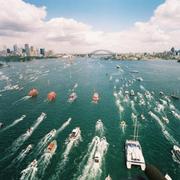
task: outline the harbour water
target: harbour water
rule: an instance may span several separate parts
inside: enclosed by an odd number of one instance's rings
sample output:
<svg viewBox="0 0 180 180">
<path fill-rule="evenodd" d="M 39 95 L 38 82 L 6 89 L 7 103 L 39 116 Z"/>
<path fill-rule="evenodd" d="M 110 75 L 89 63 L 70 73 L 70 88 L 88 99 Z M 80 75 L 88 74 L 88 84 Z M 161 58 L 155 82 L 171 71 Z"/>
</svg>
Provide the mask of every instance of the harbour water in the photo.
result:
<svg viewBox="0 0 180 180">
<path fill-rule="evenodd" d="M 180 64 L 175 61 L 106 61 L 90 58 L 77 58 L 71 61 L 54 59 L 48 60 L 35 60 L 28 62 L 12 62 L 8 64 L 11 66 L 0 69 L 0 121 L 6 126 L 0 130 L 0 179 L 4 180 L 17 179 L 60 179 L 64 180 L 79 179 L 98 179 L 103 180 L 109 173 L 113 180 L 132 179 L 138 176 L 146 176 L 138 167 L 132 167 L 131 171 L 126 168 L 125 148 L 124 147 L 126 139 L 131 139 L 133 132 L 133 118 L 137 118 L 139 125 L 139 141 L 142 147 L 144 156 L 146 162 L 155 165 L 164 175 L 167 173 L 175 180 L 180 179 L 180 165 L 173 159 L 171 151 L 174 144 L 180 145 L 180 100 L 175 100 L 170 97 L 171 94 L 180 90 Z M 77 143 L 71 143 L 67 141 L 68 136 L 75 127 L 80 127 L 81 131 L 81 137 Z M 44 156 L 44 150 L 52 139 L 57 140 L 57 148 L 55 153 L 50 156 Z M 26 95 L 34 86 L 40 92 L 36 98 L 30 98 Z M 55 102 L 47 102 L 47 93 L 54 90 L 57 94 Z M 92 163 L 95 150 L 100 149 L 101 155 L 99 164 Z M 68 103 L 68 97 L 74 89 L 78 97 L 74 103 Z M 27 167 L 35 158 L 38 162 L 36 170 L 30 172 Z M 47 140 L 45 137 L 52 129 L 57 129 L 57 134 L 51 139 Z M 94 91 L 99 93 L 100 99 L 97 104 L 91 102 Z M 30 143 L 34 147 L 27 153 L 22 152 Z M 29 127 L 34 128 L 31 134 L 25 134 Z M 97 120 L 101 119 L 103 125 L 96 125 Z M 121 128 L 120 123 L 125 120 L 126 126 Z M 127 94 L 134 89 L 135 96 Z M 107 137 L 100 143 L 96 143 L 103 137 Z M 26 168 L 26 174 L 22 177 L 22 171 Z M 138 81 L 137 77 L 142 77 L 144 81 Z M 158 94 L 161 90 L 165 95 Z M 47 116 L 42 116 L 43 111 Z M 146 118 L 142 119 L 141 113 Z"/>
</svg>

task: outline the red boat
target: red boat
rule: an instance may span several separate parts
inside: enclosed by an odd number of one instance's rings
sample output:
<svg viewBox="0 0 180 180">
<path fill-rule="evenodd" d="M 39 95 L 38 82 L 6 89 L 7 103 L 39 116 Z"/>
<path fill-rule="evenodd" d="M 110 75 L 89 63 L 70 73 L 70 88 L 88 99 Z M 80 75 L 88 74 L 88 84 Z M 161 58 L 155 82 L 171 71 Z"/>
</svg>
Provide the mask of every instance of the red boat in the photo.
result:
<svg viewBox="0 0 180 180">
<path fill-rule="evenodd" d="M 48 93 L 48 96 L 47 97 L 49 101 L 54 101 L 56 98 L 56 93 L 52 91 L 53 92 Z"/>
<path fill-rule="evenodd" d="M 38 94 L 38 90 L 34 88 L 30 90 L 28 95 L 32 97 L 36 97 Z"/>
<path fill-rule="evenodd" d="M 99 99 L 99 95 L 96 91 L 93 95 L 92 100 L 94 103 L 98 103 Z"/>
</svg>

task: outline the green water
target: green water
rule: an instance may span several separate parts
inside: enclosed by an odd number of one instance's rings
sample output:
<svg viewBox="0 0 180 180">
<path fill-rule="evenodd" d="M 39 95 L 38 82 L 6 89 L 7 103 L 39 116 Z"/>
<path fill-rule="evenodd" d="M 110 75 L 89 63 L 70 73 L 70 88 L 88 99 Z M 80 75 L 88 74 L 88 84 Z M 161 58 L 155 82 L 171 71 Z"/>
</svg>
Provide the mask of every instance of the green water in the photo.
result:
<svg viewBox="0 0 180 180">
<path fill-rule="evenodd" d="M 133 132 L 133 122 L 131 116 L 132 111 L 136 115 L 139 123 L 139 138 L 143 151 L 145 161 L 158 167 L 164 175 L 167 173 L 175 180 L 180 179 L 180 165 L 173 160 L 171 152 L 173 145 L 180 143 L 180 119 L 172 113 L 173 112 L 180 116 L 180 102 L 167 97 L 180 89 L 180 64 L 175 61 L 104 61 L 96 59 L 85 59 L 75 59 L 73 64 L 69 64 L 66 60 L 37 60 L 22 63 L 14 62 L 10 63 L 10 67 L 0 69 L 0 122 L 2 122 L 7 126 L 11 124 L 23 115 L 27 116 L 15 125 L 6 130 L 0 130 L 0 169 L 1 179 L 5 180 L 14 179 L 20 179 L 22 170 L 26 168 L 36 157 L 38 163 L 44 152 L 44 148 L 37 157 L 36 151 L 38 142 L 52 129 L 59 129 L 66 120 L 70 117 L 72 118 L 71 122 L 55 138 L 57 141 L 57 147 L 56 152 L 51 159 L 43 162 L 39 165 L 36 173 L 30 177 L 33 179 L 61 179 L 66 180 L 82 178 L 87 179 L 104 179 L 109 173 L 113 180 L 130 179 L 140 175 L 145 177 L 145 174 L 138 168 L 133 166 L 131 170 L 126 169 L 125 152 L 124 147 L 126 139 L 131 139 Z M 97 134 L 95 126 L 98 119 L 101 119 L 104 125 L 104 135 L 108 143 L 107 151 L 102 158 L 101 165 L 95 173 L 92 169 L 97 167 L 91 167 L 87 173 L 84 173 L 90 164 L 93 166 L 92 160 L 88 165 L 88 159 L 92 153 L 88 149 L 92 140 Z M 65 142 L 72 130 L 80 126 L 82 139 L 77 145 L 72 145 L 65 161 L 63 154 L 69 146 Z M 15 140 L 27 131 L 28 127 L 32 127 L 43 111 L 48 116 L 39 124 L 30 137 L 24 140 L 19 138 L 20 147 Z M 79 85 L 75 90 L 78 96 L 77 100 L 71 104 L 67 102 L 69 94 L 76 83 Z M 20 160 L 16 158 L 28 144 L 33 144 L 33 150 Z M 37 98 L 23 99 L 33 87 L 38 88 L 39 94 Z M 56 91 L 57 97 L 55 102 L 47 102 L 46 98 L 49 91 Z M 91 103 L 94 91 L 98 92 L 100 96 L 100 100 L 98 104 Z M 124 92 L 133 89 L 136 96 L 126 98 Z M 162 124 L 147 113 L 151 110 L 155 115 L 159 117 Z M 119 124 L 123 119 L 128 126 L 123 131 Z M 145 91 L 149 91 L 153 98 L 149 101 L 145 96 Z M 162 121 L 162 117 L 167 117 L 169 121 L 168 125 Z M 125 111 L 119 111 L 118 100 Z M 7 89 L 14 85 L 18 85 L 18 89 Z M 163 109 L 158 112 L 157 108 L 158 102 Z M 134 101 L 136 111 L 133 110 L 131 104 Z M 135 79 L 141 77 L 145 80 L 140 82 Z M 122 95 L 115 97 L 114 94 L 118 94 L 121 89 Z M 168 135 L 163 134 L 162 128 L 165 128 Z M 133 70 L 137 70 L 140 73 L 129 73 Z M 159 95 L 160 90 L 164 92 L 165 96 Z M 143 113 L 146 119 L 142 120 L 140 116 Z M 143 98 L 145 104 L 139 104 Z M 121 65 L 118 70 L 115 65 Z M 17 146 L 17 150 L 12 150 Z M 61 164 L 63 166 L 60 171 Z"/>
</svg>

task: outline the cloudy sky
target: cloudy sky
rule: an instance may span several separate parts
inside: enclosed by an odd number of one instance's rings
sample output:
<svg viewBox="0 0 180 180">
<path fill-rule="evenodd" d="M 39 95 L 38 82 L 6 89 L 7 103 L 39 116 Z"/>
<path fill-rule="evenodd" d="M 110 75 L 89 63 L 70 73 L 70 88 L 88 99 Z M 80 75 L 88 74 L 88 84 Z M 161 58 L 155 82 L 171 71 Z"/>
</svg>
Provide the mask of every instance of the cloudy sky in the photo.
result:
<svg viewBox="0 0 180 180">
<path fill-rule="evenodd" d="M 0 0 L 0 50 L 5 45 L 10 48 L 13 44 L 17 44 L 22 47 L 24 43 L 28 43 L 37 47 L 44 47 L 48 49 L 52 49 L 56 52 L 90 52 L 97 49 L 107 49 L 116 52 L 143 52 L 162 51 L 167 50 L 173 46 L 180 49 L 180 0 L 97 0 L 17 0 Z"/>
</svg>

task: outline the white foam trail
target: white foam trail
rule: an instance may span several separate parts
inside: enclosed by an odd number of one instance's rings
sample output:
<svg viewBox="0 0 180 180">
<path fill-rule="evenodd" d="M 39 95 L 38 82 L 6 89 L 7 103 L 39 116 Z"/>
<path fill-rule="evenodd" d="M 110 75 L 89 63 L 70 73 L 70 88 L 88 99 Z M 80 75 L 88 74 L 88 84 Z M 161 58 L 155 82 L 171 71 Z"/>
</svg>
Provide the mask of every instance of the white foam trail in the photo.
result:
<svg viewBox="0 0 180 180">
<path fill-rule="evenodd" d="M 14 126 L 18 123 L 22 121 L 26 116 L 27 115 L 22 115 L 21 117 L 17 119 L 11 124 L 4 128 L 0 131 L 1 132 L 5 131 Z"/>
<path fill-rule="evenodd" d="M 176 112 L 172 110 L 171 113 L 172 111 L 173 116 L 179 120 L 180 120 L 180 114 L 179 114 Z"/>
<path fill-rule="evenodd" d="M 103 163 L 104 157 L 106 153 L 108 148 L 108 144 L 105 137 L 100 139 L 101 138 L 97 137 L 96 145 L 95 143 L 94 146 L 89 156 L 87 163 L 84 168 L 82 174 L 78 179 L 81 180 L 96 179 L 101 176 L 102 170 L 101 168 Z M 98 154 L 99 156 L 99 161 L 97 164 L 94 160 L 94 156 Z"/>
<path fill-rule="evenodd" d="M 28 164 L 28 167 L 22 171 L 21 172 L 22 176 L 21 174 L 20 180 L 31 180 L 36 179 L 37 169 L 37 167 L 30 167 Z"/>
<path fill-rule="evenodd" d="M 38 178 L 42 179 L 45 173 L 45 171 L 50 163 L 52 157 L 55 153 L 56 152 L 52 153 L 44 153 L 40 158 L 38 161 L 38 169 L 39 167 L 38 171 L 37 175 L 38 173 Z"/>
<path fill-rule="evenodd" d="M 14 102 L 13 105 L 19 103 L 17 102 L 25 101 L 31 98 L 31 96 L 26 96 Z"/>
<path fill-rule="evenodd" d="M 134 123 L 137 119 L 137 114 L 136 116 L 133 112 L 131 115 L 131 119 L 133 120 Z"/>
<path fill-rule="evenodd" d="M 22 145 L 32 134 L 43 120 L 46 118 L 46 114 L 44 113 L 42 113 L 38 118 L 34 124 L 30 129 L 31 129 L 31 132 L 27 132 L 21 135 L 20 137 L 15 140 L 10 148 L 10 149 L 12 152 L 16 152 Z"/>
<path fill-rule="evenodd" d="M 152 112 L 150 111 L 149 113 L 151 116 L 152 117 L 157 121 L 161 128 L 162 132 L 165 137 L 170 143 L 174 145 L 174 144 L 179 145 L 179 143 L 175 140 L 173 136 L 170 135 L 168 131 L 167 131 L 165 126 L 161 121 L 159 117 Z"/>
<path fill-rule="evenodd" d="M 105 135 L 105 131 L 103 123 L 100 119 L 96 122 L 96 126 L 95 127 L 97 135 L 99 135 L 101 137 Z"/>
<path fill-rule="evenodd" d="M 62 124 L 62 126 L 57 130 L 57 134 L 64 130 L 70 123 L 72 119 L 71 117 L 69 118 L 68 119 L 68 120 Z"/>
<path fill-rule="evenodd" d="M 57 180 L 55 179 L 60 179 L 59 176 L 60 174 L 63 170 L 65 166 L 69 159 L 69 157 L 68 157 L 73 148 L 78 145 L 81 140 L 82 140 L 81 133 L 80 131 L 79 133 L 75 139 L 70 140 L 68 139 L 70 138 L 66 139 L 65 145 L 66 143 L 66 148 L 64 152 L 61 157 L 61 161 L 57 166 L 56 171 L 52 178 L 52 179 Z"/>
<path fill-rule="evenodd" d="M 131 107 L 134 113 L 138 113 L 137 112 L 135 108 L 135 104 L 133 100 L 131 100 L 130 103 L 131 103 Z"/>
</svg>

